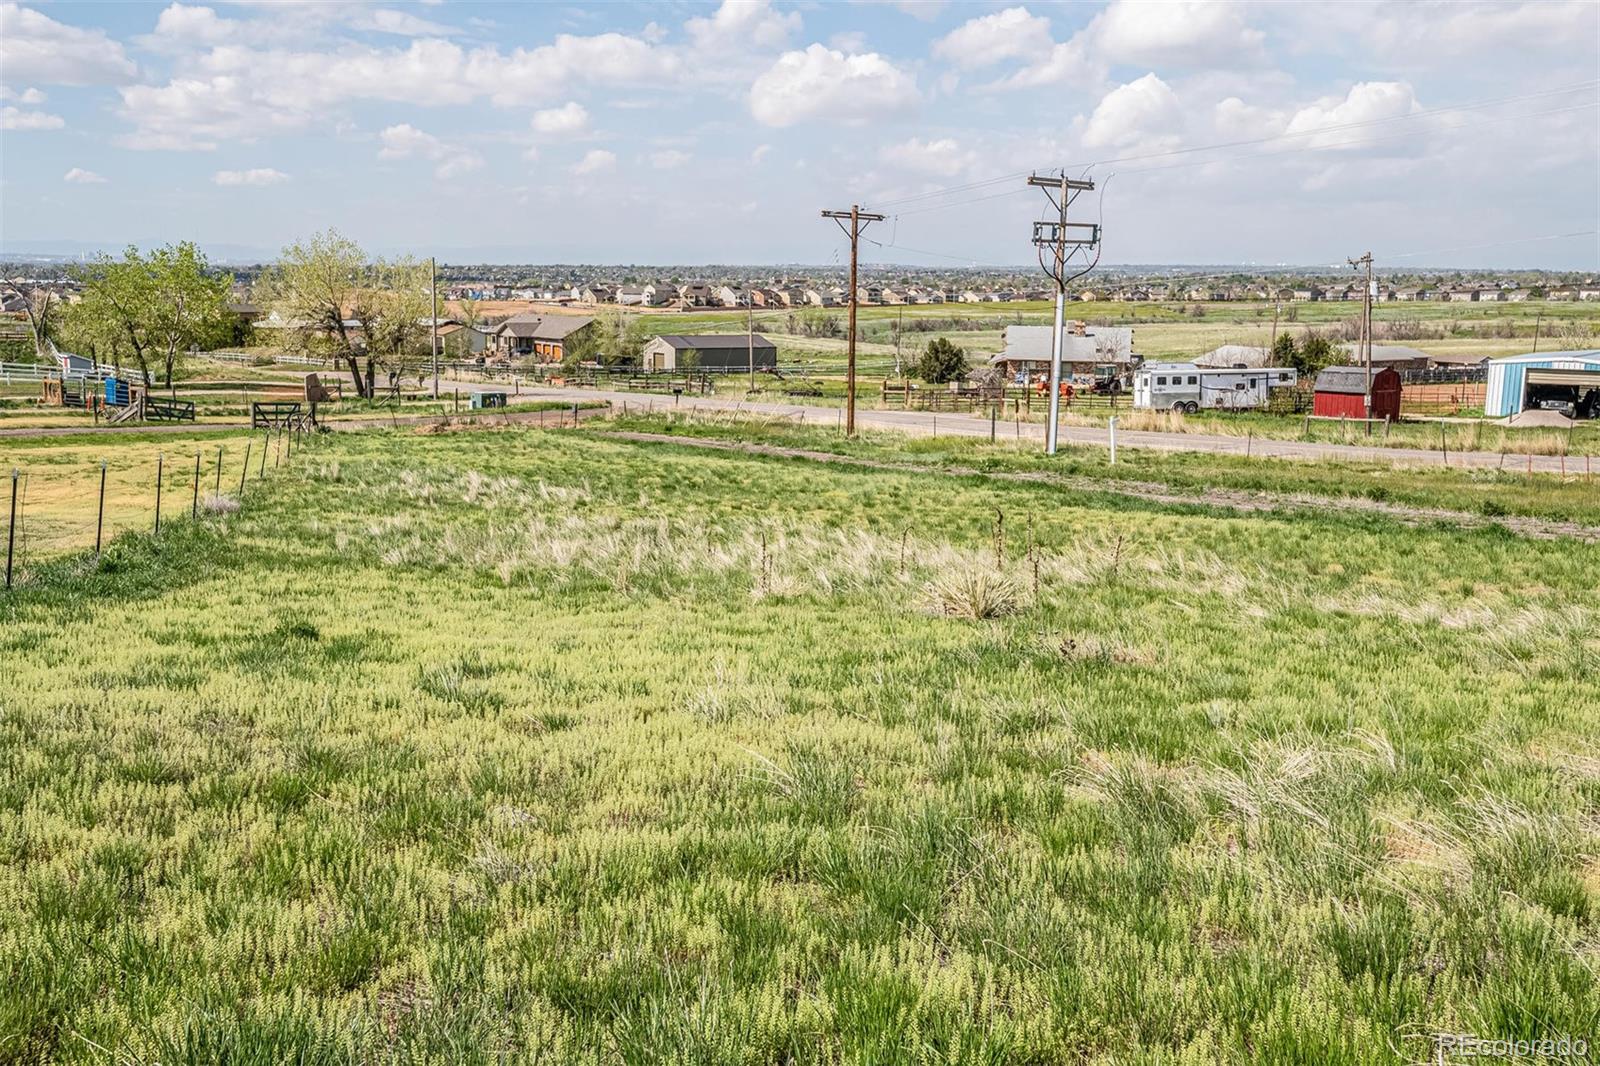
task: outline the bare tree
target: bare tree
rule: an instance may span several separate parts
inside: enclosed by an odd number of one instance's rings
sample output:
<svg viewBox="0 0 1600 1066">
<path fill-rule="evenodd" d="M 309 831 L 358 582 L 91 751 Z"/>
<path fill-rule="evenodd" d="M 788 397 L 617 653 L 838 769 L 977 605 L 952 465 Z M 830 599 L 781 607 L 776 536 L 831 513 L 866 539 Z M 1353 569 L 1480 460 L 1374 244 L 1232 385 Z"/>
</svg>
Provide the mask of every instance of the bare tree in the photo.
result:
<svg viewBox="0 0 1600 1066">
<path fill-rule="evenodd" d="M 30 286 L 20 276 L 13 279 L 15 268 L 7 267 L 0 270 L 5 276 L 0 287 L 18 297 L 28 322 L 37 358 L 44 359 L 50 355 L 51 342 L 55 334 L 62 302 L 54 292 L 46 288 Z"/>
</svg>

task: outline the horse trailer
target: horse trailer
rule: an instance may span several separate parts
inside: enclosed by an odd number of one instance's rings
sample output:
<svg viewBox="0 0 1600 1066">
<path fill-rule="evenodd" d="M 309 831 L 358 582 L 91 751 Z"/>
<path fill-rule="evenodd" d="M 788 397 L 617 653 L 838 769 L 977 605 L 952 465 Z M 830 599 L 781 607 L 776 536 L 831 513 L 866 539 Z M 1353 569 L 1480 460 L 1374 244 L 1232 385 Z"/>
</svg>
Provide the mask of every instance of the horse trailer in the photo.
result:
<svg viewBox="0 0 1600 1066">
<path fill-rule="evenodd" d="M 1134 407 L 1194 413 L 1202 409 L 1245 410 L 1264 407 L 1268 404 L 1272 388 L 1293 388 L 1299 380 L 1296 369 L 1280 367 L 1246 368 L 1209 368 L 1190 363 L 1145 363 L 1134 374 Z"/>
</svg>

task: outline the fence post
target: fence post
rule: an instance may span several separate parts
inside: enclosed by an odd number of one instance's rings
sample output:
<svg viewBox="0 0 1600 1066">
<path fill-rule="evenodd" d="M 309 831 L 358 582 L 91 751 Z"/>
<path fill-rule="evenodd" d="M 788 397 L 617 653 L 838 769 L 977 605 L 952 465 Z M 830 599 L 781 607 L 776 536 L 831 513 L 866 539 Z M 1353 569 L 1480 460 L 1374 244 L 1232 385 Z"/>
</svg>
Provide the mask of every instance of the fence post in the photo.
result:
<svg viewBox="0 0 1600 1066">
<path fill-rule="evenodd" d="M 214 495 L 220 498 L 220 482 L 223 466 L 223 459 L 224 447 L 219 444 L 215 480 Z"/>
<path fill-rule="evenodd" d="M 201 454 L 198 450 L 195 454 L 195 461 L 193 481 L 193 488 L 191 514 L 191 519 L 197 519 L 198 515 L 198 487 L 201 463 Z"/>
<path fill-rule="evenodd" d="M 11 479 L 11 491 L 10 514 L 8 525 L 8 532 L 6 566 L 6 587 L 8 591 L 12 586 L 12 578 L 15 522 L 19 472 L 18 468 L 13 468 Z"/>
<path fill-rule="evenodd" d="M 1109 456 L 1110 465 L 1114 465 L 1116 461 L 1116 450 L 1117 444 L 1116 439 L 1117 417 L 1113 415 L 1108 420 Z"/>
<path fill-rule="evenodd" d="M 158 453 L 158 472 L 156 490 L 154 533 L 159 536 L 160 528 L 162 485 L 164 466 L 164 453 Z"/>
<path fill-rule="evenodd" d="M 103 458 L 100 467 L 100 481 L 98 499 L 95 551 L 96 557 L 100 555 L 101 551 L 103 528 L 104 501 L 107 473 L 107 461 Z"/>
<path fill-rule="evenodd" d="M 244 494 L 249 462 L 253 440 L 247 438 L 247 448 L 241 471 L 239 490 L 241 501 Z"/>
<path fill-rule="evenodd" d="M 271 440 L 271 432 L 270 427 L 266 432 L 258 470 L 258 480 L 264 478 L 265 463 Z"/>
<path fill-rule="evenodd" d="M 996 439 L 997 415 L 998 406 L 991 406 L 991 413 L 990 442 L 994 443 Z"/>
</svg>

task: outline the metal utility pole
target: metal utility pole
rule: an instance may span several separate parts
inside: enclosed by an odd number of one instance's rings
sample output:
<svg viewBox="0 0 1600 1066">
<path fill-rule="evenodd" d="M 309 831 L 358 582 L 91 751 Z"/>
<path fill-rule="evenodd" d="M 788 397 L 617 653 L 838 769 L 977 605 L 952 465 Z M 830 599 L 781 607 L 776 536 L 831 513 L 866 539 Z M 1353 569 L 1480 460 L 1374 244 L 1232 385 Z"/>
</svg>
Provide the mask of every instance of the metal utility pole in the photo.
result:
<svg viewBox="0 0 1600 1066">
<path fill-rule="evenodd" d="M 1363 309 L 1361 343 L 1361 351 L 1365 373 L 1365 386 L 1364 405 L 1369 435 L 1371 430 L 1370 421 L 1371 417 L 1372 351 L 1372 321 L 1373 259 L 1370 250 L 1361 257 L 1347 260 L 1350 265 L 1358 270 L 1364 267 Z"/>
<path fill-rule="evenodd" d="M 432 367 L 432 398 L 437 400 L 439 396 L 439 350 L 437 280 L 436 259 L 430 256 L 430 282 L 431 304 L 430 316 Z"/>
<path fill-rule="evenodd" d="M 845 430 L 846 436 L 853 437 L 855 433 L 856 381 L 856 341 L 858 294 L 858 248 L 861 231 L 866 224 L 886 219 L 884 215 L 863 212 L 858 205 L 853 205 L 848 212 L 840 210 L 824 210 L 821 217 L 834 219 L 850 240 L 849 313 L 848 322 L 847 363 L 846 418 Z M 844 219 L 849 219 L 848 231 L 844 226 Z"/>
<path fill-rule="evenodd" d="M 1063 355 L 1064 306 L 1067 286 L 1089 272 L 1097 262 L 1100 231 L 1098 224 L 1067 222 L 1070 203 L 1082 192 L 1094 189 L 1094 181 L 1068 179 L 1064 172 L 1056 177 L 1031 176 L 1026 180 L 1029 186 L 1041 188 L 1058 212 L 1059 221 L 1034 223 L 1032 241 L 1036 248 L 1041 266 L 1057 285 L 1049 385 L 1048 423 L 1046 430 L 1046 453 L 1053 456 L 1057 451 L 1061 363 Z M 1084 269 L 1068 277 L 1067 265 L 1080 254 L 1086 257 L 1090 248 L 1096 249 L 1094 258 Z M 1052 261 L 1046 265 L 1045 254 L 1048 248 Z"/>
</svg>

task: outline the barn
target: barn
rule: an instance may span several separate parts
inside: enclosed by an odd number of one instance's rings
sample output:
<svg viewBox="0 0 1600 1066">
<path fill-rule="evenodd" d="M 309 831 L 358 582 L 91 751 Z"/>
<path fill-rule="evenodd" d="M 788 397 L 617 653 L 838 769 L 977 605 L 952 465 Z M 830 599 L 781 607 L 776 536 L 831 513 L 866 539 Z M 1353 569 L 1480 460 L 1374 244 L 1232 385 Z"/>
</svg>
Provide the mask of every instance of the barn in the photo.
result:
<svg viewBox="0 0 1600 1066">
<path fill-rule="evenodd" d="M 734 372 L 751 368 L 771 370 L 777 367 L 777 348 L 773 341 L 761 335 L 734 334 L 688 335 L 661 335 L 648 342 L 642 350 L 642 366 L 648 371 L 676 371 L 695 369 L 713 372 Z"/>
<path fill-rule="evenodd" d="M 1369 417 L 1397 421 L 1400 415 L 1402 384 L 1399 372 L 1387 367 L 1371 369 L 1371 394 L 1370 415 L 1366 400 L 1368 368 L 1359 366 L 1327 367 L 1319 373 L 1315 382 L 1313 412 L 1314 416 L 1360 419 Z"/>
<path fill-rule="evenodd" d="M 1577 350 L 1528 354 L 1494 359 L 1488 362 L 1485 415 L 1489 417 L 1513 416 L 1527 409 L 1553 409 L 1578 418 L 1600 418 L 1600 350 Z"/>
</svg>

